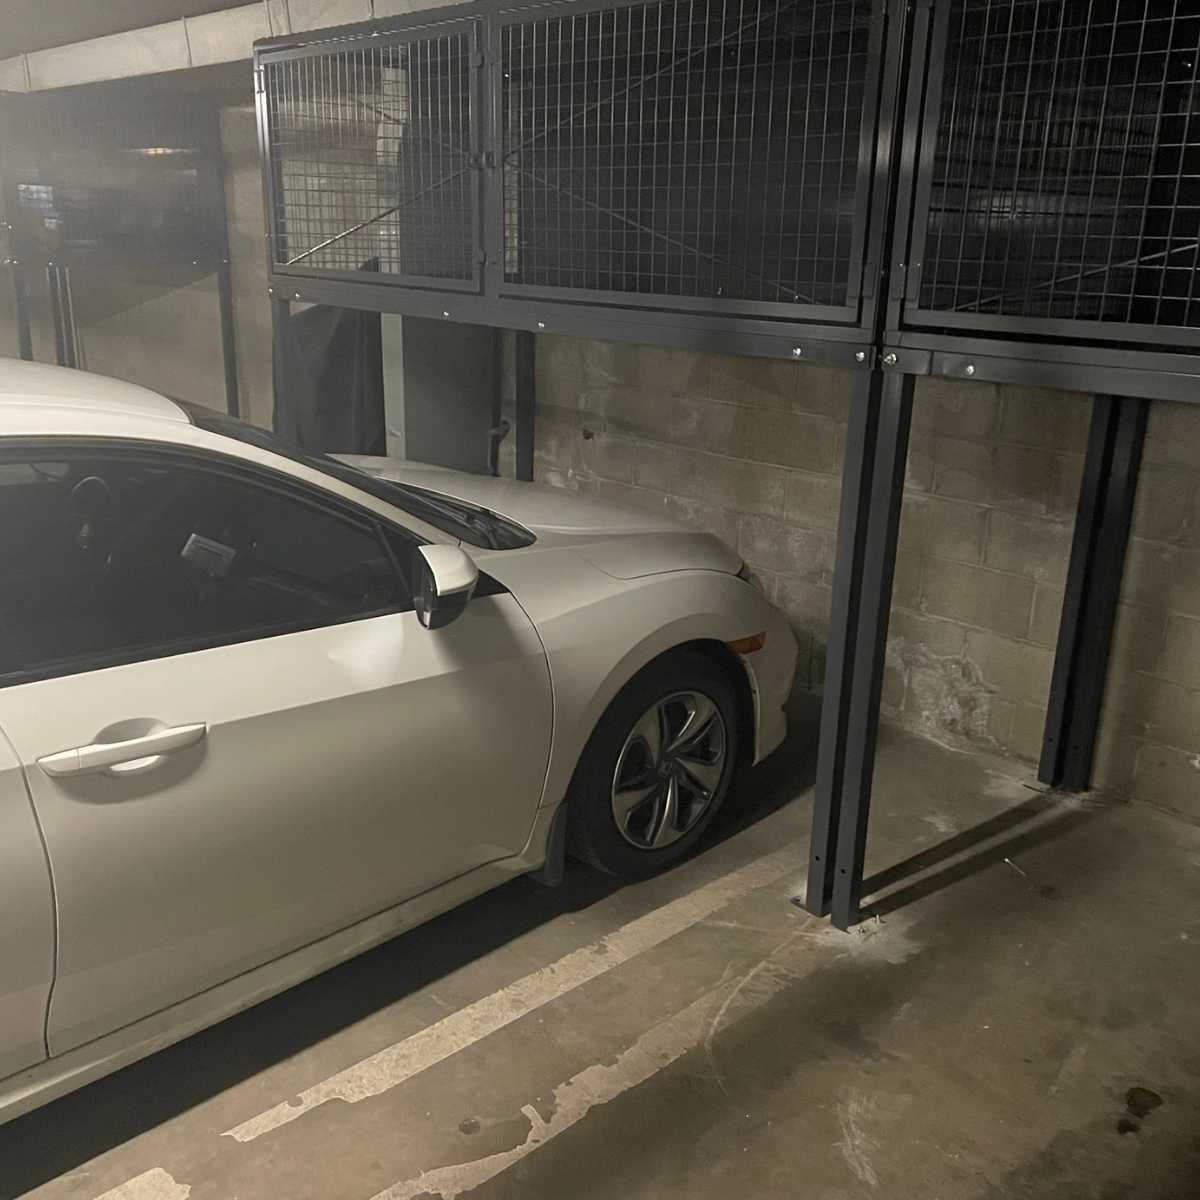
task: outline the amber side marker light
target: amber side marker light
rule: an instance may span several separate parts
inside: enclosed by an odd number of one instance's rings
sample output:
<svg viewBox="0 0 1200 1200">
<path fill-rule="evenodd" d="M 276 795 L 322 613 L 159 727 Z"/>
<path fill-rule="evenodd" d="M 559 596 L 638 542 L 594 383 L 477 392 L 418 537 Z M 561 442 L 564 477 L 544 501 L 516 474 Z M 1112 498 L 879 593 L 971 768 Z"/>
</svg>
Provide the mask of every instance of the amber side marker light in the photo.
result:
<svg viewBox="0 0 1200 1200">
<path fill-rule="evenodd" d="M 741 655 L 747 655 L 762 650 L 765 645 L 767 635 L 765 631 L 760 633 L 732 641 L 727 643 L 730 649 Z"/>
</svg>

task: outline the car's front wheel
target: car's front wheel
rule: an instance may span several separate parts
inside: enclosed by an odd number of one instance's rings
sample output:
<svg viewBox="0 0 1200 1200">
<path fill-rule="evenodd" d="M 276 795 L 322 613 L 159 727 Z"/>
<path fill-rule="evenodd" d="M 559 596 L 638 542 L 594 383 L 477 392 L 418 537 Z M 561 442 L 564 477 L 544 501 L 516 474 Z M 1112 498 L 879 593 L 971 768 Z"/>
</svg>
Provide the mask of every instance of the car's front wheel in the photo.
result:
<svg viewBox="0 0 1200 1200">
<path fill-rule="evenodd" d="M 737 703 L 731 683 L 720 667 L 702 654 L 680 650 L 657 660 L 636 677 L 614 700 L 596 728 L 579 763 L 569 797 L 569 842 L 572 854 L 612 874 L 629 879 L 644 878 L 675 863 L 690 853 L 717 813 L 727 793 L 738 755 Z"/>
</svg>

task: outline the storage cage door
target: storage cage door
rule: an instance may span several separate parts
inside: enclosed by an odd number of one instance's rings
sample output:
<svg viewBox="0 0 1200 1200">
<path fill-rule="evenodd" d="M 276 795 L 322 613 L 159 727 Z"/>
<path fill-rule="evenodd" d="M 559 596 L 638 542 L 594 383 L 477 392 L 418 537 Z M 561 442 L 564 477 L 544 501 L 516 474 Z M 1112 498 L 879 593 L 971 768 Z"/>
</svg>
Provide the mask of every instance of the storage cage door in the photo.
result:
<svg viewBox="0 0 1200 1200">
<path fill-rule="evenodd" d="M 600 5 L 583 0 L 500 17 L 493 34 L 493 52 L 499 61 L 493 101 L 498 129 L 502 215 L 496 234 L 502 248 L 501 295 L 852 325 L 861 319 L 863 258 L 881 70 L 884 9 L 881 0 L 675 0 L 649 4 Z"/>
<path fill-rule="evenodd" d="M 267 52 L 258 57 L 260 102 L 273 273 L 281 275 L 375 281 L 415 288 L 479 292 L 482 275 L 479 22 L 458 22 Z"/>
<path fill-rule="evenodd" d="M 930 80 L 915 198 L 903 326 L 1074 339 L 1100 338 L 1168 347 L 1200 346 L 1200 0 L 945 0 L 936 11 L 927 65 L 918 53 L 913 71 L 928 70 Z"/>
</svg>

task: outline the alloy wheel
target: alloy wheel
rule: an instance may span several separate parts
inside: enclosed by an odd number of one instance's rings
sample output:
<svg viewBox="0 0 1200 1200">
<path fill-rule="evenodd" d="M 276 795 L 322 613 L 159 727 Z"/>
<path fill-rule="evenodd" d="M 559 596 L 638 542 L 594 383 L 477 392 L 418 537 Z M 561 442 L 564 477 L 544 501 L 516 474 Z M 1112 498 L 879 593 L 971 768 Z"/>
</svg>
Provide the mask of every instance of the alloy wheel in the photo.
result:
<svg viewBox="0 0 1200 1200">
<path fill-rule="evenodd" d="M 724 718 L 714 700 L 697 691 L 680 691 L 658 701 L 633 726 L 618 758 L 612 785 L 612 813 L 622 837 L 638 849 L 660 849 L 678 840 L 697 824 L 712 803 L 724 773 L 728 740 Z"/>
</svg>

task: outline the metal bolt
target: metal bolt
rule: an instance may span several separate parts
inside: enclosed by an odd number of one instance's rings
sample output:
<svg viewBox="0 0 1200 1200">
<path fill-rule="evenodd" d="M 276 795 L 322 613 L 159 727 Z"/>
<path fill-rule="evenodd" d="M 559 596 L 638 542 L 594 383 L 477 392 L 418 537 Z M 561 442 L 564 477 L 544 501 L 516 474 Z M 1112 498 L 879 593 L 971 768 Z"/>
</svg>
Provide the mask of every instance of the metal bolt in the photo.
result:
<svg viewBox="0 0 1200 1200">
<path fill-rule="evenodd" d="M 860 363 L 865 362 L 866 360 L 866 355 L 865 351 L 859 351 L 855 353 L 855 360 Z"/>
<path fill-rule="evenodd" d="M 274 290 L 273 286 L 268 286 L 268 296 L 274 296 Z"/>
<path fill-rule="evenodd" d="M 974 376 L 976 372 L 976 368 L 974 364 L 967 364 L 963 372 L 968 376 Z"/>
<path fill-rule="evenodd" d="M 301 300 L 301 294 L 298 290 L 293 292 L 293 299 L 297 300 Z"/>
<path fill-rule="evenodd" d="M 450 311 L 446 310 L 443 310 L 442 314 L 444 318 L 449 318 L 451 315 Z"/>
<path fill-rule="evenodd" d="M 537 321 L 537 328 L 540 330 L 544 330 L 546 326 L 544 321 Z"/>
<path fill-rule="evenodd" d="M 792 348 L 792 356 L 796 358 L 802 358 L 804 352 L 802 347 L 798 346 Z"/>
<path fill-rule="evenodd" d="M 898 361 L 898 355 L 894 352 L 889 352 L 883 356 L 883 363 L 888 366 L 894 366 Z"/>
</svg>

